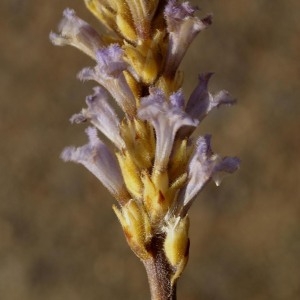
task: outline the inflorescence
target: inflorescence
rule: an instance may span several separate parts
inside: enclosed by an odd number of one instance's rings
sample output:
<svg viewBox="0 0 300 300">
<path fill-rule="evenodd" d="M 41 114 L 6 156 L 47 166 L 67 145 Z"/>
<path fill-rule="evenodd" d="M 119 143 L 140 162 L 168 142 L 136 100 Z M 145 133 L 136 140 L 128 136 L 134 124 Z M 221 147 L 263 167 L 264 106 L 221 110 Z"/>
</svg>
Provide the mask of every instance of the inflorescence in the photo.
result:
<svg viewBox="0 0 300 300">
<path fill-rule="evenodd" d="M 93 125 L 85 130 L 90 141 L 82 147 L 69 147 L 64 150 L 61 156 L 63 160 L 82 164 L 98 178 L 118 202 L 113 208 L 122 226 L 129 245 L 136 255 L 144 262 L 153 258 L 153 248 L 150 243 L 159 238 L 163 249 L 158 249 L 165 258 L 171 277 L 171 285 L 180 276 L 187 262 L 189 245 L 188 230 L 189 226 L 188 211 L 197 195 L 210 180 L 214 180 L 218 186 L 224 172 L 233 173 L 239 166 L 239 159 L 235 157 L 222 157 L 212 152 L 211 145 L 211 135 L 196 137 L 191 136 L 200 123 L 210 111 L 224 104 L 230 105 L 236 102 L 225 89 L 213 95 L 208 90 L 208 83 L 212 73 L 201 74 L 197 85 L 189 98 L 184 100 L 182 89 L 183 75 L 178 68 L 189 46 L 197 34 L 209 26 L 212 20 L 210 15 L 201 19 L 194 15 L 197 9 L 186 2 L 158 0 L 85 0 L 86 6 L 102 23 L 108 31 L 109 35 L 98 34 L 96 30 L 77 16 L 73 9 L 65 9 L 58 33 L 51 32 L 50 37 L 53 44 L 61 46 L 70 45 L 80 49 L 94 60 L 96 66 L 83 69 L 78 75 L 79 80 L 94 80 L 97 84 L 92 94 L 86 98 L 86 107 L 71 117 L 71 123 L 81 123 L 87 120 Z M 117 114 L 111 99 L 115 101 L 124 114 Z M 98 136 L 98 131 L 110 141 L 104 143 Z"/>
</svg>

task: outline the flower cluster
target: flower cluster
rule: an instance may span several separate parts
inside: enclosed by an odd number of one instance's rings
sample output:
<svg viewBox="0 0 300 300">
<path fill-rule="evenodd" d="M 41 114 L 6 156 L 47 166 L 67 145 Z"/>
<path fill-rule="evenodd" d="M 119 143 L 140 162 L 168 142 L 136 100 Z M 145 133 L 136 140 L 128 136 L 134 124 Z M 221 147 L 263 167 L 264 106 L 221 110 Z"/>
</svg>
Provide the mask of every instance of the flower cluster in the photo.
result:
<svg viewBox="0 0 300 300">
<path fill-rule="evenodd" d="M 198 194 L 212 178 L 219 185 L 222 172 L 232 173 L 239 167 L 239 159 L 232 157 L 222 157 L 212 152 L 209 135 L 196 138 L 191 135 L 206 115 L 215 108 L 225 104 L 231 105 L 236 101 L 224 90 L 213 95 L 208 90 L 208 83 L 212 73 L 206 73 L 199 76 L 199 82 L 189 98 L 185 100 L 181 89 L 183 77 L 178 68 L 189 46 L 197 34 L 211 24 L 211 15 L 200 19 L 195 15 L 196 9 L 187 2 L 180 3 L 176 0 L 111 0 L 85 0 L 86 5 L 110 32 L 108 36 L 98 34 L 89 24 L 79 18 L 72 9 L 65 9 L 58 33 L 51 33 L 50 38 L 54 45 L 72 45 L 89 55 L 95 62 L 95 66 L 83 69 L 78 76 L 81 80 L 94 80 L 97 84 L 93 93 L 86 98 L 86 108 L 71 118 L 71 122 L 80 123 L 89 120 L 93 126 L 86 129 L 89 140 L 88 144 L 78 148 L 69 147 L 64 150 L 61 156 L 65 161 L 73 161 L 82 164 L 97 177 L 118 202 L 113 208 L 122 226 L 129 245 L 138 257 L 144 262 L 153 259 L 153 240 L 159 238 L 162 242 L 161 254 L 167 261 L 172 285 L 182 272 L 187 261 L 189 244 L 188 231 L 188 210 Z M 120 117 L 111 103 L 112 98 L 123 112 Z M 109 145 L 103 142 L 97 135 L 98 131 L 109 140 Z"/>
</svg>

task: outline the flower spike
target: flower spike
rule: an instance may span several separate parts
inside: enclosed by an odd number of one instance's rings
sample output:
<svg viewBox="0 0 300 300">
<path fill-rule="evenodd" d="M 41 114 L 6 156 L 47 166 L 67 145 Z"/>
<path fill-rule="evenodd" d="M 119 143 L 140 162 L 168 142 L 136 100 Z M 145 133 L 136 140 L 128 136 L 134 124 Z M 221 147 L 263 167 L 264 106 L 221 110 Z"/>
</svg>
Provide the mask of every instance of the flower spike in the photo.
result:
<svg viewBox="0 0 300 300">
<path fill-rule="evenodd" d="M 90 142 L 80 147 L 68 147 L 60 154 L 63 160 L 82 164 L 101 181 L 118 202 L 113 209 L 121 225 L 130 248 L 143 263 L 148 276 L 152 300 L 176 300 L 176 282 L 187 264 L 189 253 L 189 220 L 188 211 L 196 197 L 208 182 L 212 180 L 219 186 L 225 173 L 232 173 L 238 169 L 240 162 L 237 157 L 224 157 L 213 153 L 210 143 L 211 135 L 202 136 L 195 140 L 191 135 L 210 111 L 222 105 L 233 105 L 235 101 L 225 89 L 213 95 L 207 88 L 212 73 L 204 73 L 199 76 L 199 82 L 186 102 L 182 93 L 183 73 L 178 69 L 188 48 L 198 33 L 208 27 L 212 21 L 211 15 L 201 19 L 196 16 L 198 9 L 186 1 L 172 0 L 83 0 L 88 8 L 101 22 L 108 29 L 110 36 L 99 35 L 89 24 L 77 17 L 73 9 L 66 9 L 59 27 L 59 33 L 50 33 L 50 39 L 54 45 L 71 45 L 80 49 L 95 60 L 95 66 L 85 68 L 77 75 L 82 81 L 93 80 L 99 85 L 93 89 L 94 93 L 86 98 L 86 107 L 71 117 L 70 122 L 75 123 L 89 122 L 95 127 L 88 127 L 86 131 Z M 98 130 L 106 139 L 102 141 L 97 135 Z M 110 103 L 110 97 L 116 102 Z"/>
</svg>

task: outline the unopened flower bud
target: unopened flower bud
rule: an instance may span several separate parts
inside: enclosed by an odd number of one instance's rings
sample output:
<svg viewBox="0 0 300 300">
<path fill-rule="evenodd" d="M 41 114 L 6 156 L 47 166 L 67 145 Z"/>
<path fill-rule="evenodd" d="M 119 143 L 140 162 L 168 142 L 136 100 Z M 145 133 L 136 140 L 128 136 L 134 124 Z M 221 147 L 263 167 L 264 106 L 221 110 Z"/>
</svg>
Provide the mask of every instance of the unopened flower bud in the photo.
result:
<svg viewBox="0 0 300 300">
<path fill-rule="evenodd" d="M 189 219 L 187 215 L 185 218 L 181 218 L 171 219 L 166 229 L 166 236 L 164 244 L 164 251 L 167 258 L 169 262 L 173 267 L 177 269 L 179 267 L 184 268 L 185 263 L 182 266 L 182 262 L 186 262 L 188 257 L 189 245 L 188 231 L 189 229 Z"/>
<path fill-rule="evenodd" d="M 145 259 L 149 255 L 146 249 L 146 247 L 148 240 L 151 236 L 151 227 L 148 216 L 144 209 L 144 207 L 133 200 L 131 200 L 119 210 L 115 205 L 113 208 L 123 228 L 127 241 L 131 248 L 136 254 L 136 255 L 142 259 Z"/>
</svg>

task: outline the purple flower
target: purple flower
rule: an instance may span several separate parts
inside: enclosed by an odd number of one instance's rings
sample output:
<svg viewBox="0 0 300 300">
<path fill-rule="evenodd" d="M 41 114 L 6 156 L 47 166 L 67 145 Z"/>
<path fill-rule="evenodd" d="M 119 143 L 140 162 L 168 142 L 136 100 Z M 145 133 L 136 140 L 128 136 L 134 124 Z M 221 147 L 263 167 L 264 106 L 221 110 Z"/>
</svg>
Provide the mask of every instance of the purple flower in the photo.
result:
<svg viewBox="0 0 300 300">
<path fill-rule="evenodd" d="M 95 128 L 88 127 L 86 131 L 89 138 L 89 143 L 81 147 L 76 148 L 74 147 L 69 147 L 65 148 L 60 157 L 65 161 L 72 161 L 83 165 L 100 180 L 105 187 L 118 199 L 127 192 L 126 191 L 124 182 L 119 165 L 117 161 L 116 157 L 106 145 L 97 137 L 97 133 Z"/>
<path fill-rule="evenodd" d="M 169 45 L 166 62 L 165 69 L 165 74 L 172 76 L 174 75 L 182 60 L 189 46 L 193 40 L 200 31 L 204 29 L 211 24 L 211 15 L 201 20 L 197 17 L 194 16 L 196 9 L 190 6 L 189 2 L 178 3 L 176 0 L 169 0 L 168 4 L 166 5 L 164 13 L 167 24 L 167 29 L 169 33 Z"/>
<path fill-rule="evenodd" d="M 77 17 L 74 10 L 68 8 L 63 11 L 63 18 L 59 26 L 60 33 L 58 34 L 51 32 L 50 35 L 50 39 L 54 45 L 62 46 L 66 45 L 70 45 L 75 47 L 79 49 L 94 59 L 96 58 L 96 53 L 98 49 L 104 46 L 104 42 L 98 33 L 87 23 L 81 19 Z"/>
<path fill-rule="evenodd" d="M 87 109 L 82 109 L 82 111 L 78 114 L 73 115 L 70 120 L 73 123 L 80 123 L 89 119 L 92 124 L 101 132 L 120 150 L 125 146 L 124 142 L 120 135 L 120 121 L 115 111 L 109 103 L 108 100 L 108 96 L 106 92 L 103 88 L 99 87 L 94 87 L 94 94 L 86 97 Z"/>
<path fill-rule="evenodd" d="M 123 59 L 123 50 L 117 44 L 113 44 L 105 48 L 98 50 L 96 54 L 97 65 L 93 68 L 86 68 L 81 71 L 78 75 L 79 79 L 84 80 L 94 80 L 107 89 L 112 96 L 124 112 L 130 116 L 135 115 L 136 108 L 135 99 L 133 94 L 124 76 L 123 71 L 127 70 L 128 65 Z"/>
<path fill-rule="evenodd" d="M 190 117 L 182 108 L 184 102 L 182 93 L 180 90 L 172 95 L 169 102 L 163 91 L 157 88 L 150 88 L 150 95 L 141 99 L 141 103 L 138 112 L 138 117 L 143 120 L 146 120 L 154 127 L 156 135 L 156 147 L 154 168 L 161 171 L 165 170 L 167 166 L 172 148 L 176 132 L 183 126 L 197 126 L 198 121 Z"/>
<path fill-rule="evenodd" d="M 213 153 L 210 143 L 211 137 L 210 135 L 206 135 L 198 138 L 196 145 L 196 149 L 194 154 L 190 161 L 188 168 L 188 180 L 187 184 L 184 189 L 181 190 L 175 205 L 174 214 L 185 216 L 187 212 L 194 200 L 198 193 L 202 190 L 206 183 L 212 179 L 215 180 L 216 184 L 219 185 L 222 177 L 222 173 L 232 173 L 238 169 L 240 162 L 239 158 L 233 157 L 223 157 L 223 158 L 218 155 Z"/>
<path fill-rule="evenodd" d="M 235 103 L 235 98 L 234 100 L 226 90 L 222 90 L 215 95 L 212 95 L 208 90 L 208 83 L 213 73 L 204 73 L 199 76 L 199 82 L 197 86 L 192 93 L 187 103 L 186 108 L 186 112 L 190 114 L 193 118 L 197 118 L 200 122 L 212 109 L 224 104 L 231 105 Z"/>
</svg>

